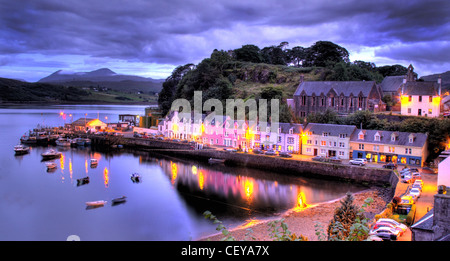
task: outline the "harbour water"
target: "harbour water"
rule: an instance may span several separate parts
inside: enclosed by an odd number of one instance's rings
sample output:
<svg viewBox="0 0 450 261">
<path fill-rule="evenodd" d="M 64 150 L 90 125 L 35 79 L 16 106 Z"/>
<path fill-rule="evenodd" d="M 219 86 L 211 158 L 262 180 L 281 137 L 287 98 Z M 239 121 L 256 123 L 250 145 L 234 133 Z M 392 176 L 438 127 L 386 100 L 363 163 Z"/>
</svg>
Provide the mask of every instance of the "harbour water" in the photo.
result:
<svg viewBox="0 0 450 261">
<path fill-rule="evenodd" d="M 60 126 L 83 117 L 117 122 L 119 114 L 142 114 L 146 106 L 94 105 L 57 105 L 51 106 L 16 106 L 0 107 L 0 212 L 0 240 L 65 240 L 73 234 L 84 240 L 122 240 L 127 241 L 150 240 L 166 241 L 179 240 L 194 240 L 202 236 L 216 232 L 216 225 L 204 219 L 202 213 L 208 209 L 229 227 L 251 221 L 275 218 L 285 211 L 297 207 L 299 203 L 315 204 L 340 198 L 347 192 L 357 192 L 366 188 L 352 184 L 295 177 L 289 175 L 244 168 L 230 167 L 219 164 L 215 165 L 145 152 L 118 150 L 111 152 L 101 152 L 89 147 L 67 148 L 45 147 L 39 146 L 32 147 L 29 154 L 15 156 L 13 149 L 23 134 L 37 126 Z M 57 165 L 56 170 L 48 172 L 40 154 L 50 148 L 55 148 L 62 152 L 62 158 L 53 160 Z M 107 200 L 102 208 L 86 208 L 86 201 Z M 117 205 L 111 204 L 111 200 L 126 195 L 126 202 Z M 143 179 L 138 184 L 130 179 L 131 173 L 139 173 Z M 82 185 L 76 181 L 89 176 L 89 183 Z M 97 167 L 89 165 L 92 158 L 98 159 Z"/>
</svg>

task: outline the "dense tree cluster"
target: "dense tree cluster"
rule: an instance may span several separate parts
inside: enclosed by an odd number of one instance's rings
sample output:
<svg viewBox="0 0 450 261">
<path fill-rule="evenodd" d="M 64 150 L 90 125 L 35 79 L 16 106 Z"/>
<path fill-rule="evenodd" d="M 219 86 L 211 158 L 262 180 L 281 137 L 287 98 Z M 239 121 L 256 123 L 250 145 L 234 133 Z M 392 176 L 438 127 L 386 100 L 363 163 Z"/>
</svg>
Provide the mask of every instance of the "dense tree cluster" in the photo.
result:
<svg viewBox="0 0 450 261">
<path fill-rule="evenodd" d="M 236 78 L 257 81 L 247 75 L 248 71 L 243 68 L 243 64 L 256 64 L 268 66 L 264 71 L 264 81 L 274 82 L 277 77 L 276 72 L 272 69 L 281 67 L 293 70 L 313 70 L 313 68 L 320 68 L 319 80 L 340 81 L 363 80 L 370 80 L 381 82 L 384 76 L 402 74 L 406 73 L 406 68 L 400 65 L 377 67 L 373 63 L 361 61 L 349 62 L 349 53 L 345 48 L 328 41 L 319 41 L 309 47 L 296 46 L 290 49 L 288 42 L 283 42 L 276 46 L 265 47 L 261 49 L 257 46 L 248 44 L 233 50 L 214 50 L 209 58 L 205 58 L 198 65 L 190 64 L 178 66 L 166 80 L 159 95 L 158 103 L 164 115 L 169 111 L 172 103 L 175 99 L 182 98 L 186 99 L 193 104 L 193 97 L 194 91 L 202 91 L 204 100 L 214 98 L 223 102 L 227 99 L 234 98 L 234 89 Z M 257 94 L 251 92 L 252 98 L 258 98 L 262 95 L 267 99 L 287 99 L 283 95 L 283 90 L 276 92 L 265 91 Z M 280 110 L 282 115 L 282 121 L 290 121 L 292 117 L 288 111 L 287 106 L 283 105 Z M 247 90 L 239 90 L 245 95 Z M 251 97 L 239 97 L 245 99 Z"/>
</svg>

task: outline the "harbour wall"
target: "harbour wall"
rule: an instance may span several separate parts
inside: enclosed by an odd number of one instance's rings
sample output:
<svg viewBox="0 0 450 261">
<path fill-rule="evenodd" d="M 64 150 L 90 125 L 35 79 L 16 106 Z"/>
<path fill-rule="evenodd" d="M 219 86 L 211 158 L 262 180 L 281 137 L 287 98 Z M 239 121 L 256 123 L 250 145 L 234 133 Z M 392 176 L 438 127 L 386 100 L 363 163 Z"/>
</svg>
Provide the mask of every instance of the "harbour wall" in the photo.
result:
<svg viewBox="0 0 450 261">
<path fill-rule="evenodd" d="M 190 144 L 171 141 L 151 139 L 133 138 L 123 138 L 114 140 L 126 147 L 131 148 L 181 157 L 204 161 L 208 161 L 209 158 L 223 159 L 227 165 L 233 165 L 266 170 L 290 175 L 326 179 L 338 180 L 378 186 L 391 186 L 394 190 L 399 180 L 396 174 L 392 170 L 355 166 L 351 165 L 322 162 L 296 160 L 291 158 L 284 158 L 277 156 L 271 156 L 249 153 L 234 152 L 216 149 L 196 149 Z M 111 140 L 106 137 L 101 137 L 102 141 L 97 138 L 91 138 L 94 145 L 111 144 Z"/>
</svg>

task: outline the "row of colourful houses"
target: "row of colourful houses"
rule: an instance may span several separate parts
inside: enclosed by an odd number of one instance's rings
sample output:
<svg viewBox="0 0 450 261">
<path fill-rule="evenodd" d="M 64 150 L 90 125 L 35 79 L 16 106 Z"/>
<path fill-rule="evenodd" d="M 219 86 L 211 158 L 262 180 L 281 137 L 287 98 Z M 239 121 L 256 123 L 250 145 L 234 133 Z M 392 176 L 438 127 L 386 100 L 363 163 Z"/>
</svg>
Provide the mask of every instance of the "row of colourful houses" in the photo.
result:
<svg viewBox="0 0 450 261">
<path fill-rule="evenodd" d="M 352 125 L 343 125 L 310 123 L 306 125 L 290 123 L 280 123 L 275 127 L 269 125 L 265 126 L 256 122 L 240 121 L 231 120 L 226 117 L 208 119 L 209 117 L 203 114 L 194 115 L 172 112 L 158 124 L 158 131 L 168 138 L 195 141 L 213 146 L 237 148 L 245 151 L 255 149 L 281 151 L 313 156 L 336 157 L 343 159 L 364 158 L 372 162 L 394 162 L 400 164 L 422 166 L 428 155 L 427 147 L 428 145 L 427 134 L 376 130 L 366 130 L 358 129 Z"/>
</svg>

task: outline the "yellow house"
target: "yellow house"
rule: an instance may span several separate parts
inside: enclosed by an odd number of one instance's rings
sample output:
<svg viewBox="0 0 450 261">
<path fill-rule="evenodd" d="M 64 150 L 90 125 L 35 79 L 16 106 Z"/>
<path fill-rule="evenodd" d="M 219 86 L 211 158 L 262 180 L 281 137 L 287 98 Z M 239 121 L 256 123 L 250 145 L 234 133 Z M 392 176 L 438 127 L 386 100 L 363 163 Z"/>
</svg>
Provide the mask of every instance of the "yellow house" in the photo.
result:
<svg viewBox="0 0 450 261">
<path fill-rule="evenodd" d="M 372 162 L 377 162 L 384 163 L 391 162 L 401 164 L 418 166 L 422 166 L 428 155 L 428 151 L 427 149 L 428 143 L 427 134 L 419 133 L 397 132 L 392 131 L 370 130 L 363 130 L 359 129 L 355 131 L 350 140 L 350 149 L 352 154 L 352 158 L 364 158 Z"/>
<path fill-rule="evenodd" d="M 103 122 L 98 119 L 86 118 L 81 118 L 77 120 L 73 122 L 72 122 L 71 126 L 73 130 L 78 131 L 88 131 L 93 132 L 97 131 L 104 130 L 107 128 L 107 124 Z"/>
</svg>

